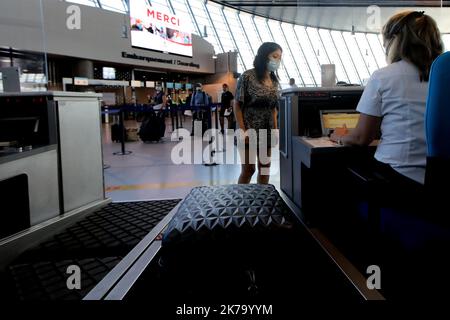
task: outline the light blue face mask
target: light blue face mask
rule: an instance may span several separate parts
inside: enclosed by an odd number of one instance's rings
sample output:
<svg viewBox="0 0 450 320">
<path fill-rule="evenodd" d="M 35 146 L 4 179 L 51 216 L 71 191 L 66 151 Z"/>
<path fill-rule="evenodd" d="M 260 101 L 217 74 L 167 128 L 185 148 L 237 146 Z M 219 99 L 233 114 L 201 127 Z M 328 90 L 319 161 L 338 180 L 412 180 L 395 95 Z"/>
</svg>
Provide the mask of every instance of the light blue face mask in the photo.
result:
<svg viewBox="0 0 450 320">
<path fill-rule="evenodd" d="M 270 59 L 268 63 L 267 64 L 267 69 L 272 72 L 275 72 L 279 67 L 281 62 L 280 60 L 276 60 Z"/>
</svg>

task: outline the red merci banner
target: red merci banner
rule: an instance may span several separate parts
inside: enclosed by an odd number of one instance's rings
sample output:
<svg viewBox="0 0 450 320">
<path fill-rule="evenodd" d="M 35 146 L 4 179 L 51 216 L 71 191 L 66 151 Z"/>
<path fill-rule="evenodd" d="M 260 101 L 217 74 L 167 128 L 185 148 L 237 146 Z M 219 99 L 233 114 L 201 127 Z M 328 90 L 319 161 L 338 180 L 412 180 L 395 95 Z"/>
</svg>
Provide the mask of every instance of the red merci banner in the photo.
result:
<svg viewBox="0 0 450 320">
<path fill-rule="evenodd" d="M 175 26 L 180 26 L 180 20 L 174 16 L 170 16 L 167 14 L 161 12 L 155 11 L 157 10 L 147 8 L 147 16 L 157 20 L 165 22 L 165 23 L 169 23 Z"/>
</svg>

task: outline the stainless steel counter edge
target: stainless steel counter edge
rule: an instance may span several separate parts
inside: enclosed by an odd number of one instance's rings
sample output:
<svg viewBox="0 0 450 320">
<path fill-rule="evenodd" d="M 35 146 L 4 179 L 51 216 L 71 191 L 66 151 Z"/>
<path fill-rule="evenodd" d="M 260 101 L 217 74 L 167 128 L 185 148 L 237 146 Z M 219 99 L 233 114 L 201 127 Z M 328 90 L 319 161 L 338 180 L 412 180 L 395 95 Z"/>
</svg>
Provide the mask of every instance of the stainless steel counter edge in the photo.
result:
<svg viewBox="0 0 450 320">
<path fill-rule="evenodd" d="M 14 161 L 20 159 L 32 156 L 57 149 L 57 144 L 52 144 L 54 145 L 49 145 L 35 148 L 35 149 L 30 150 L 6 155 L 1 155 L 1 152 L 0 155 L 0 165 L 6 163 Z"/>
</svg>

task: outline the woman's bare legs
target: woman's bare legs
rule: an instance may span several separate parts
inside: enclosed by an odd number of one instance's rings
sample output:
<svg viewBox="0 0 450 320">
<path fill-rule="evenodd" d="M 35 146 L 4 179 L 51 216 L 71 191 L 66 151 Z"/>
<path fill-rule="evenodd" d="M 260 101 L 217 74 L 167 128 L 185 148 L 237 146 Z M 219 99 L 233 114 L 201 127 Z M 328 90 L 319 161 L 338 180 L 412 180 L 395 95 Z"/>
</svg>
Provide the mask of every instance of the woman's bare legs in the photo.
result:
<svg viewBox="0 0 450 320">
<path fill-rule="evenodd" d="M 254 164 L 242 164 L 241 167 L 241 173 L 239 177 L 238 183 L 241 184 L 249 184 L 253 175 L 255 172 L 256 171 L 255 166 Z"/>
<path fill-rule="evenodd" d="M 259 155 L 260 149 L 256 150 L 257 151 L 250 152 L 248 145 L 248 143 L 245 147 L 245 151 L 243 149 L 241 152 L 241 160 L 244 155 L 244 151 L 245 153 L 245 162 L 241 166 L 241 173 L 239 177 L 238 184 L 246 184 L 250 183 L 252 177 L 256 170 L 254 163 L 256 159 L 255 157 L 258 153 L 258 169 L 257 184 L 268 184 L 270 176 L 270 168 L 271 148 L 267 148 L 267 156 L 270 160 L 266 163 L 261 163 Z M 253 158 L 253 162 L 249 161 Z"/>
<path fill-rule="evenodd" d="M 256 163 L 256 153 L 254 152 L 250 152 L 249 144 L 245 144 L 245 146 L 242 146 L 240 150 L 241 163 L 241 173 L 239 177 L 238 182 L 240 184 L 246 184 L 250 183 L 252 177 L 256 170 L 255 161 Z M 249 160 L 253 158 L 253 162 Z M 244 161 L 241 160 L 244 159 Z"/>
<path fill-rule="evenodd" d="M 258 170 L 257 183 L 260 184 L 267 184 L 269 183 L 270 173 L 270 168 L 271 162 L 270 164 L 271 152 L 271 148 L 267 148 L 267 157 L 269 158 L 269 162 L 265 164 L 261 163 L 259 156 L 259 149 L 258 152 Z"/>
</svg>

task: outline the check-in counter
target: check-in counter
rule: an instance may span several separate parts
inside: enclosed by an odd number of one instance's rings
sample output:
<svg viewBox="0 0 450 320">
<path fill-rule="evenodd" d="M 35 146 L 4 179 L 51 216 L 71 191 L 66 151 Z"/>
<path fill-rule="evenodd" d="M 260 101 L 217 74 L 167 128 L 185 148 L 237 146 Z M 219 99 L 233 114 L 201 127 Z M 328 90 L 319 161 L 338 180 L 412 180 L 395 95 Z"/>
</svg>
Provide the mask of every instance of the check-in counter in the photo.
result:
<svg viewBox="0 0 450 320">
<path fill-rule="evenodd" d="M 305 138 L 320 138 L 322 135 L 322 129 L 320 115 L 321 110 L 355 110 L 363 91 L 363 87 L 351 87 L 315 88 L 291 88 L 283 90 L 280 102 L 280 140 L 279 144 L 280 152 L 280 186 L 282 191 L 293 203 L 298 209 L 302 209 L 302 191 L 300 188 L 300 180 L 301 164 L 298 159 L 302 156 L 298 152 L 307 150 L 309 148 L 304 148 L 300 150 L 293 150 L 297 148 L 294 143 L 294 137 Z"/>
<path fill-rule="evenodd" d="M 12 93 L 0 95 L 0 201 L 4 209 L 0 217 L 0 248 L 6 238 L 56 222 L 61 218 L 95 207 L 105 203 L 101 133 L 100 108 L 100 94 L 90 93 L 56 92 L 31 92 L 29 93 Z"/>
</svg>

